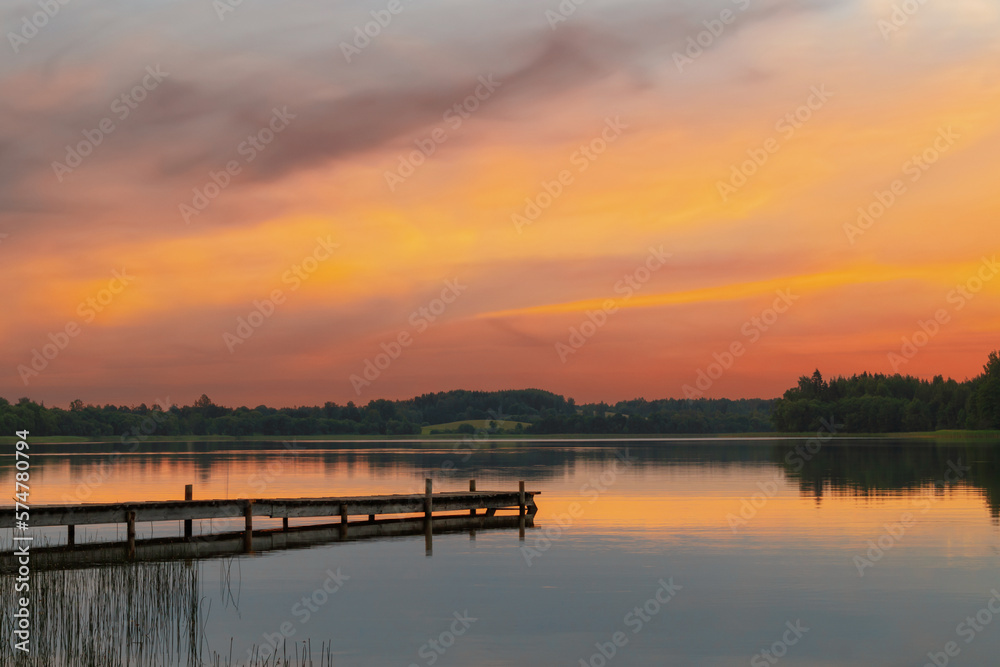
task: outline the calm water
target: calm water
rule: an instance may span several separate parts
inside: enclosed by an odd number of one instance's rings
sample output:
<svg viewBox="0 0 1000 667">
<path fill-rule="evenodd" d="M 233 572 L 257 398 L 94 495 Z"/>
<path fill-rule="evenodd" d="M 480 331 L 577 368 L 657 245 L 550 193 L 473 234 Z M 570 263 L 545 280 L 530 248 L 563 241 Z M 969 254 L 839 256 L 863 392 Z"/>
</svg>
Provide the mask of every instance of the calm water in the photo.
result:
<svg viewBox="0 0 1000 667">
<path fill-rule="evenodd" d="M 314 546 L 310 548 L 176 564 L 193 575 L 161 586 L 193 612 L 170 618 L 177 636 L 196 630 L 202 648 L 239 658 L 286 630 L 292 642 L 332 643 L 336 665 L 754 665 L 911 665 L 938 664 L 995 665 L 1000 650 L 1000 501 L 1000 443 L 937 445 L 924 442 L 846 441 L 795 454 L 796 440 L 711 442 L 476 443 L 472 449 L 441 442 L 404 450 L 393 444 L 300 443 L 289 450 L 273 443 L 238 452 L 218 445 L 165 446 L 159 451 L 116 457 L 100 452 L 32 456 L 32 504 L 182 498 L 184 484 L 193 483 L 196 498 L 285 497 L 423 492 L 424 477 L 433 477 L 436 490 L 463 490 L 473 477 L 481 490 L 516 489 L 518 479 L 537 492 L 540 511 L 522 543 L 516 529 L 434 536 L 430 558 L 422 536 Z M 77 541 L 122 538 L 122 527 L 80 528 Z M 138 525 L 139 538 L 178 534 L 176 524 Z M 188 664 L 181 651 L 147 659 L 150 664 Z M 9 460 L 0 470 L 2 488 L 15 486 Z M 132 595 L 108 593 L 110 603 L 128 608 Z M 38 539 L 65 540 L 63 532 L 37 530 Z M 315 610 L 301 605 L 311 595 Z M 0 535 L 9 549 L 10 530 Z M 255 528 L 276 525 L 257 519 Z"/>
</svg>

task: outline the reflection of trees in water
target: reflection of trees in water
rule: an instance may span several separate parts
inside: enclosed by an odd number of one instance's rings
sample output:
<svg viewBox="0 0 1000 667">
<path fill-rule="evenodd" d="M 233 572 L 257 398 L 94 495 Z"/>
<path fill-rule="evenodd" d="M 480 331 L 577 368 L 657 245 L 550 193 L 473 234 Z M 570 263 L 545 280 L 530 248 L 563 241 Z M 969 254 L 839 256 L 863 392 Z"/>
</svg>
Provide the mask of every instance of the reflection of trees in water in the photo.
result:
<svg viewBox="0 0 1000 667">
<path fill-rule="evenodd" d="M 295 479 L 296 465 L 332 480 L 331 495 L 336 493 L 336 479 L 344 473 L 380 479 L 396 479 L 410 472 L 416 480 L 432 476 L 442 489 L 465 484 L 468 478 L 496 476 L 539 482 L 571 475 L 581 466 L 605 466 L 616 460 L 616 452 L 627 448 L 640 468 L 691 465 L 703 468 L 723 468 L 738 465 L 778 465 L 801 486 L 803 494 L 821 498 L 826 490 L 875 494 L 923 487 L 943 478 L 950 460 L 973 468 L 962 483 L 983 490 L 992 515 L 1000 519 L 1000 445 L 993 443 L 942 444 L 933 442 L 880 440 L 827 442 L 799 471 L 784 462 L 787 454 L 806 440 L 794 439 L 662 441 L 644 445 L 642 441 L 612 442 L 596 440 L 520 442 L 474 438 L 430 445 L 402 441 L 387 443 L 346 444 L 298 442 L 293 450 L 282 448 L 280 443 L 239 443 L 237 450 L 232 443 L 174 443 L 159 446 L 170 452 L 186 451 L 184 463 L 198 479 L 223 478 L 235 458 L 261 471 L 274 470 L 275 487 Z M 136 466 L 149 476 L 177 475 L 179 461 L 174 456 L 146 453 L 119 459 L 116 465 Z M 58 465 L 69 465 L 72 478 L 79 479 L 107 460 L 106 455 L 59 458 Z M 49 463 L 44 456 L 32 465 L 43 466 Z M 401 489 L 397 492 L 415 492 L 423 489 L 416 489 Z"/>
<path fill-rule="evenodd" d="M 876 495 L 897 491 L 910 491 L 933 486 L 939 492 L 951 485 L 980 489 L 995 522 L 1000 522 L 1000 448 L 995 444 L 944 444 L 889 441 L 857 445 L 838 442 L 827 443 L 813 456 L 797 469 L 794 444 L 775 446 L 772 459 L 783 467 L 789 478 L 798 480 L 802 494 L 820 499 L 829 491 L 868 495 Z M 789 455 L 793 464 L 786 462 Z M 962 470 L 960 479 L 957 470 Z"/>
<path fill-rule="evenodd" d="M 31 623 L 31 652 L 26 656 L 5 641 L 0 648 L 0 662 L 5 665 L 58 667 L 64 665 L 75 667 L 117 667 L 122 665 L 167 666 L 200 664 L 198 622 L 198 567 L 187 563 L 118 564 L 86 569 L 34 572 L 30 575 Z M 16 596 L 14 576 L 2 576 L 0 580 L 4 628 L 13 627 L 12 602 Z"/>
<path fill-rule="evenodd" d="M 472 477 L 497 474 L 517 479 L 542 480 L 560 477 L 577 466 L 585 464 L 600 465 L 617 460 L 616 452 L 626 450 L 638 453 L 642 464 L 693 462 L 711 466 L 735 463 L 770 463 L 768 446 L 773 440 L 738 445 L 730 441 L 704 442 L 661 442 L 650 446 L 639 441 L 611 442 L 596 440 L 570 443 L 550 441 L 528 443 L 509 441 L 471 439 L 413 448 L 405 440 L 382 446 L 390 449 L 357 449 L 358 443 L 343 444 L 345 451 L 336 451 L 337 443 L 296 442 L 294 448 L 285 448 L 279 443 L 240 443 L 239 447 L 255 444 L 263 449 L 233 450 L 233 443 L 185 443 L 192 449 L 181 462 L 174 455 L 179 443 L 164 444 L 169 450 L 159 454 L 140 454 L 116 459 L 115 466 L 128 466 L 144 475 L 159 478 L 178 474 L 179 469 L 190 465 L 194 477 L 203 481 L 224 478 L 236 460 L 272 478 L 279 484 L 284 477 L 293 482 L 297 465 L 314 474 L 334 479 L 341 473 L 370 476 L 374 479 L 394 479 L 411 471 L 423 491 L 423 477 L 430 476 L 445 483 L 452 477 L 457 485 Z M 71 479 L 83 479 L 107 462 L 107 455 L 94 454 L 52 459 L 51 464 L 68 466 Z M 43 458 L 33 466 L 42 467 L 51 461 Z"/>
</svg>

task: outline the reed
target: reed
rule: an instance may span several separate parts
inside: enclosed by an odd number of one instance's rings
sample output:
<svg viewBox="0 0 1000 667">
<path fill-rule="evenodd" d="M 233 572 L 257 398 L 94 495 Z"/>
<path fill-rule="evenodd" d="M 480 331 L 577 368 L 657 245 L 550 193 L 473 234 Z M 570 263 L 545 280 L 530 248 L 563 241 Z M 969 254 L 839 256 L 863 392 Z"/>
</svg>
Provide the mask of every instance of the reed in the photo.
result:
<svg viewBox="0 0 1000 667">
<path fill-rule="evenodd" d="M 272 656 L 257 646 L 251 649 L 250 658 L 241 661 L 206 648 L 201 601 L 198 565 L 190 562 L 169 562 L 109 564 L 97 568 L 33 572 L 29 576 L 32 604 L 31 651 L 28 655 L 14 649 L 12 641 L 0 642 L 0 665 L 17 667 L 333 667 L 333 646 L 324 642 L 315 656 L 310 640 L 281 646 Z M 13 626 L 14 576 L 1 576 L 0 583 L 0 625 L 5 630 Z"/>
</svg>

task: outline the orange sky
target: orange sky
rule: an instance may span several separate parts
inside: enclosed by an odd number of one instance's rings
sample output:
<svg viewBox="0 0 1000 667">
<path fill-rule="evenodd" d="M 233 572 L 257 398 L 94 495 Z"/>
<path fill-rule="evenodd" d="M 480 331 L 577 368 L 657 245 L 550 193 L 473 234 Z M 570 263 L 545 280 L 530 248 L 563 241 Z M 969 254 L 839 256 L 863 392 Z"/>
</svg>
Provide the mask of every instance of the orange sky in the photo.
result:
<svg viewBox="0 0 1000 667">
<path fill-rule="evenodd" d="M 720 357 L 730 366 L 702 392 L 707 396 L 776 396 L 816 366 L 828 375 L 868 371 L 973 377 L 1000 340 L 996 183 L 1000 174 L 1000 7 L 990 0 L 929 3 L 893 25 L 891 0 L 652 2 L 590 0 L 561 22 L 544 13 L 559 4 L 514 0 L 500 4 L 406 3 L 364 48 L 345 48 L 388 3 L 243 5 L 219 18 L 210 3 L 187 1 L 118 8 L 103 2 L 66 5 L 27 41 L 12 40 L 0 66 L 0 278 L 4 279 L 0 396 L 65 405 L 74 398 L 96 403 L 191 402 L 203 392 L 226 405 L 341 403 L 451 389 L 546 388 L 584 401 L 679 397 Z M 936 315 L 941 324 L 914 356 L 894 369 L 889 357 Z M 35 5 L 21 3 L 0 12 L 5 29 L 16 33 Z M 224 186 L 198 213 L 192 212 L 213 173 Z M 892 202 L 864 228 L 857 226 L 859 206 L 875 212 Z M 66 146 L 90 152 L 70 172 Z M 422 147 L 411 173 L 399 165 Z"/>
</svg>

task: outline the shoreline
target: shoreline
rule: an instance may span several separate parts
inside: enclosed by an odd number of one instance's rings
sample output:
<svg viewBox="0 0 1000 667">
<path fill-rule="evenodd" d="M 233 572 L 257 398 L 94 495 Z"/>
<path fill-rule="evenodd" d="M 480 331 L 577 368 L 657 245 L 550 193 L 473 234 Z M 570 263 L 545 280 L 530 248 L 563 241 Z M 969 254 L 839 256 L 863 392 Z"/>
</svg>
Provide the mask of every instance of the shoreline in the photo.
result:
<svg viewBox="0 0 1000 667">
<path fill-rule="evenodd" d="M 616 434 L 514 434 L 506 433 L 479 435 L 460 434 L 410 435 L 359 435 L 233 436 L 211 435 L 165 436 L 143 439 L 132 436 L 41 436 L 29 440 L 31 445 L 70 445 L 133 444 L 137 442 L 142 445 L 167 444 L 216 444 L 317 443 L 368 443 L 375 444 L 398 443 L 427 444 L 458 442 L 471 440 L 516 443 L 547 442 L 586 442 L 591 441 L 614 442 L 707 442 L 795 440 L 815 437 L 815 433 L 795 433 L 766 432 L 760 433 L 672 434 L 638 434 L 631 436 Z M 913 439 L 934 440 L 955 440 L 959 441 L 1000 439 L 1000 431 L 992 430 L 958 431 L 945 430 L 929 432 L 837 434 L 830 437 L 832 441 Z M 13 445 L 20 439 L 15 436 L 0 436 L 0 445 Z"/>
</svg>

